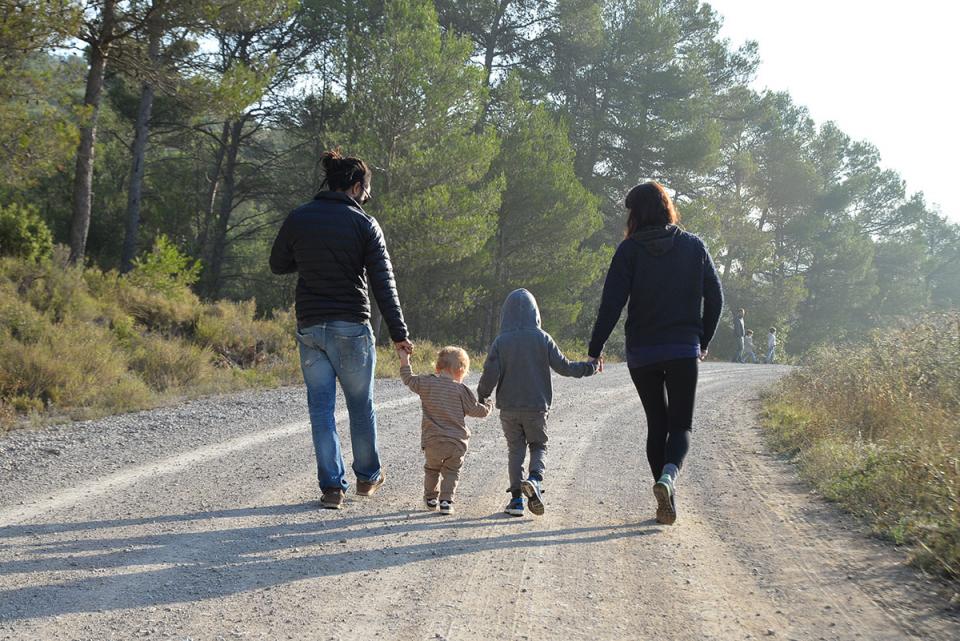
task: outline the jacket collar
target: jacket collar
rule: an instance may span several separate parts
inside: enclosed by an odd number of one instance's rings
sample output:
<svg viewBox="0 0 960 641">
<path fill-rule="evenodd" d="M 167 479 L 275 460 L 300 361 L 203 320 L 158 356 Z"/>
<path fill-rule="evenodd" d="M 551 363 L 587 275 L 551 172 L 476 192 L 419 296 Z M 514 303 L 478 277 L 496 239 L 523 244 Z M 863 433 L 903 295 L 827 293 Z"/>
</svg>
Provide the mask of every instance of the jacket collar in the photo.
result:
<svg viewBox="0 0 960 641">
<path fill-rule="evenodd" d="M 314 196 L 314 200 L 338 201 L 355 207 L 363 211 L 362 206 L 355 200 L 344 192 L 328 190 L 324 190 L 319 192 Z"/>
</svg>

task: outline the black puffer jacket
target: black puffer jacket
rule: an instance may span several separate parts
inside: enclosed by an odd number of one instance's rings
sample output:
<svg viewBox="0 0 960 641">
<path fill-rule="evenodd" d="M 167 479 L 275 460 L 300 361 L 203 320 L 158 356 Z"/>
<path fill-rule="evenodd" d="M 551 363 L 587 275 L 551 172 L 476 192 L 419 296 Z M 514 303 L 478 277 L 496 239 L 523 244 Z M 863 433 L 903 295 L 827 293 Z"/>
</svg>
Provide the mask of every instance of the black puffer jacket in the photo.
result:
<svg viewBox="0 0 960 641">
<path fill-rule="evenodd" d="M 408 333 L 401 310 L 391 263 L 382 232 L 376 221 L 365 213 L 357 202 L 342 192 L 326 191 L 319 193 L 314 199 L 291 212 L 283 223 L 272 248 L 270 263 L 273 273 L 282 274 L 297 272 L 296 307 L 298 324 L 301 328 L 333 320 L 364 322 L 370 320 L 370 303 L 367 291 L 367 278 L 388 327 L 392 340 L 396 342 L 407 339 Z"/>
</svg>

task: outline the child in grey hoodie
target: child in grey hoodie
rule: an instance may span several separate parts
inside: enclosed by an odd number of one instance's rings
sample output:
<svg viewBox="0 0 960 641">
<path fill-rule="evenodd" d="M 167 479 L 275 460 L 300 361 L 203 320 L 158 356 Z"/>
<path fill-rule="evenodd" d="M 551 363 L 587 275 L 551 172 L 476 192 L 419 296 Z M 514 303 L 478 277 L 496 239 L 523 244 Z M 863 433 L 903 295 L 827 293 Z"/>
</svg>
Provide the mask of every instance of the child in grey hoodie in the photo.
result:
<svg viewBox="0 0 960 641">
<path fill-rule="evenodd" d="M 476 394 L 483 404 L 496 388 L 496 407 L 500 409 L 501 424 L 508 444 L 508 463 L 511 499 L 505 511 L 513 516 L 522 516 L 524 512 L 524 495 L 528 498 L 530 511 L 540 516 L 545 511 L 541 493 L 547 440 L 546 421 L 552 401 L 551 369 L 564 376 L 581 377 L 594 375 L 598 369 L 592 362 L 571 362 L 563 354 L 551 336 L 542 330 L 539 309 L 533 295 L 525 289 L 518 289 L 508 295 L 502 307 L 500 333 L 490 346 Z M 523 465 L 528 447 L 530 452 L 529 475 L 523 480 Z"/>
</svg>

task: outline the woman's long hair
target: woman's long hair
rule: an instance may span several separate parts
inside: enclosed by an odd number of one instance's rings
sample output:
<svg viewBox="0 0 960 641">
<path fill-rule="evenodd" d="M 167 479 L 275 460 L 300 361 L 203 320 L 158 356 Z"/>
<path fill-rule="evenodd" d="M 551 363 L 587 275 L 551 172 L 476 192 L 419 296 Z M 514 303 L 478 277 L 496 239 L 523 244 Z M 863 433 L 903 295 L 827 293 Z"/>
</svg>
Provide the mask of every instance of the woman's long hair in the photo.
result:
<svg viewBox="0 0 960 641">
<path fill-rule="evenodd" d="M 653 180 L 637 185 L 629 191 L 625 199 L 625 205 L 629 212 L 625 235 L 630 236 L 642 228 L 649 226 L 663 226 L 677 224 L 679 220 L 679 216 L 669 195 L 663 186 Z"/>
</svg>

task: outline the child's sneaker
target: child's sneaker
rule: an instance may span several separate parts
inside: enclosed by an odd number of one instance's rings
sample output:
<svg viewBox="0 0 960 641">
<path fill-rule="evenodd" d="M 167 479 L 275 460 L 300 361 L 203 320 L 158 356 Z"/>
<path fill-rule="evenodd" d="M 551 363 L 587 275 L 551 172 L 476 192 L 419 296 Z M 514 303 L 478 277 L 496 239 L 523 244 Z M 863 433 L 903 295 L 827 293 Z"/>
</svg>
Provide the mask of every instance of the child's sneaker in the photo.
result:
<svg viewBox="0 0 960 641">
<path fill-rule="evenodd" d="M 656 517 L 657 522 L 668 525 L 674 524 L 677 518 L 677 514 L 675 502 L 675 492 L 672 477 L 668 474 L 663 474 L 653 487 L 653 492 L 658 504 L 657 508 Z"/>
<path fill-rule="evenodd" d="M 428 510 L 433 511 L 437 509 L 439 502 L 437 498 L 426 498 L 424 501 L 425 505 Z"/>
<path fill-rule="evenodd" d="M 511 499 L 505 509 L 505 513 L 514 516 L 524 516 L 524 498 L 520 496 Z"/>
<path fill-rule="evenodd" d="M 528 499 L 530 511 L 534 514 L 539 516 L 544 514 L 545 508 L 542 498 L 541 489 L 539 479 L 530 478 L 522 481 L 520 487 L 521 491 Z"/>
<path fill-rule="evenodd" d="M 452 501 L 443 500 L 439 502 L 439 514 L 454 514 L 454 507 Z"/>
</svg>

